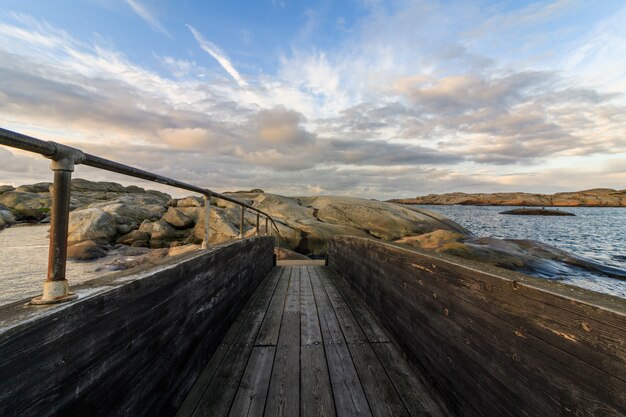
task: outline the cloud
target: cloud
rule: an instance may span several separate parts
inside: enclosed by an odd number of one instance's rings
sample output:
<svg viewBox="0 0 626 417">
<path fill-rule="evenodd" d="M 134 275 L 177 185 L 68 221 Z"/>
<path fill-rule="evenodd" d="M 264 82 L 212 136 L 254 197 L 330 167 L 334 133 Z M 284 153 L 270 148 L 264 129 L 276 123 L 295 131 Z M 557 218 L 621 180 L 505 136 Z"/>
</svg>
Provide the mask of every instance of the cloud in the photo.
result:
<svg viewBox="0 0 626 417">
<path fill-rule="evenodd" d="M 248 85 L 246 81 L 234 67 L 224 52 L 222 51 L 214 44 L 205 39 L 200 32 L 190 25 L 186 25 L 202 49 L 214 58 L 222 67 L 237 83 L 240 87 L 244 87 Z"/>
<path fill-rule="evenodd" d="M 351 27 L 349 36 L 330 49 L 295 48 L 277 58 L 278 69 L 243 78 L 223 53 L 190 26 L 195 39 L 237 83 L 225 77 L 201 77 L 210 72 L 187 57 L 153 53 L 158 71 L 138 64 L 112 45 L 76 38 L 41 21 L 24 16 L 0 17 L 0 114 L 4 127 L 80 147 L 88 152 L 218 190 L 256 187 L 288 194 L 321 193 L 386 198 L 446 191 L 496 191 L 553 187 L 552 191 L 579 184 L 613 186 L 624 178 L 619 169 L 626 146 L 626 108 L 623 95 L 584 85 L 557 70 L 508 67 L 498 59 L 478 53 L 472 42 L 451 35 L 465 28 L 452 30 L 447 20 L 433 26 L 444 15 L 453 21 L 468 12 L 462 26 L 471 26 L 473 14 L 464 6 L 446 13 L 443 3 L 399 3 L 397 9 L 374 9 Z M 134 181 L 79 167 L 76 175 L 130 182 Z M 50 179 L 45 160 L 40 174 L 33 165 L 32 174 L 12 174 L 20 180 L 40 176 L 39 181 Z M 586 166 L 587 179 L 566 170 L 568 163 Z M 613 154 L 617 155 L 611 172 L 601 170 Z M 28 165 L 20 160 L 9 165 L 24 170 Z M 15 161 L 2 153 L 0 159 Z"/>
<path fill-rule="evenodd" d="M 151 26 L 155 30 L 167 36 L 173 40 L 173 37 L 150 11 L 136 0 L 126 0 L 127 4 L 132 8 L 134 12 Z"/>
</svg>

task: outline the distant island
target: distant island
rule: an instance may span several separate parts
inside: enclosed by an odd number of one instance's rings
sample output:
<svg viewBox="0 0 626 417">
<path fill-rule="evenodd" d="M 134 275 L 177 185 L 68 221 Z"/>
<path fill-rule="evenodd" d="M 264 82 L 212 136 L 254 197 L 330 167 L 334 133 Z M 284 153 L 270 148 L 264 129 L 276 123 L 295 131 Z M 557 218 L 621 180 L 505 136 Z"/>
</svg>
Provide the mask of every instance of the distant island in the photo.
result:
<svg viewBox="0 0 626 417">
<path fill-rule="evenodd" d="M 429 205 L 470 205 L 479 206 L 483 205 L 496 206 L 519 206 L 542 207 L 626 207 L 626 190 L 618 190 L 602 188 L 572 192 L 564 192 L 552 194 L 538 194 L 518 192 L 506 193 L 466 193 L 458 192 L 442 194 L 432 194 L 404 199 L 393 199 L 388 201 L 393 203 L 406 204 Z"/>
</svg>

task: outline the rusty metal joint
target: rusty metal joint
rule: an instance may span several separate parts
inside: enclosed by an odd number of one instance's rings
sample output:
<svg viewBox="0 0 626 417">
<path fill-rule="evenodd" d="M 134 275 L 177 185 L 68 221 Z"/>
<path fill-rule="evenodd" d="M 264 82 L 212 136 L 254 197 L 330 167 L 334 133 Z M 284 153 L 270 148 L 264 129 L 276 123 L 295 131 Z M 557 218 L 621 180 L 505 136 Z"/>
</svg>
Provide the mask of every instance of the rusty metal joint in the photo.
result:
<svg viewBox="0 0 626 417">
<path fill-rule="evenodd" d="M 54 148 L 54 152 L 50 155 L 44 157 L 51 159 L 51 169 L 54 171 L 65 171 L 74 172 L 74 166 L 83 162 L 86 158 L 85 154 L 81 150 L 54 142 L 50 141 L 49 142 Z"/>
</svg>

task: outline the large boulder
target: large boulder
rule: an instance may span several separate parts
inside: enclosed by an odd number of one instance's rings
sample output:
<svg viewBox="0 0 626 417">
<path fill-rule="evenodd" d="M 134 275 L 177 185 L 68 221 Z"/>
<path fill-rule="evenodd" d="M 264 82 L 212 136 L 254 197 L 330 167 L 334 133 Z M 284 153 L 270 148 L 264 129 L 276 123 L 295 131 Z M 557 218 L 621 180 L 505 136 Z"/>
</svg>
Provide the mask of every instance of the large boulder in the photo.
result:
<svg viewBox="0 0 626 417">
<path fill-rule="evenodd" d="M 96 259 L 101 258 L 107 255 L 106 249 L 101 245 L 91 240 L 87 240 L 75 244 L 68 247 L 67 254 L 67 258 L 71 260 L 79 260 L 83 261 Z"/>
<path fill-rule="evenodd" d="M 13 213 L 6 207 L 2 205 L 0 205 L 0 230 L 4 229 L 6 227 L 13 225 L 16 221 L 16 219 Z"/>
<path fill-rule="evenodd" d="M 239 228 L 236 221 L 236 216 L 232 210 L 224 209 L 217 207 L 211 207 L 211 216 L 209 225 L 210 231 L 209 243 L 214 244 L 223 242 L 237 238 L 239 235 Z M 201 241 L 204 239 L 205 223 L 205 213 L 203 209 L 199 214 L 197 222 L 193 230 L 193 235 L 197 240 Z"/>
<path fill-rule="evenodd" d="M 99 208 L 88 208 L 77 210 L 70 213 L 69 220 L 68 242 L 79 242 L 88 240 L 92 240 L 98 243 L 108 243 L 112 241 L 118 233 L 117 224 L 115 217 Z"/>
<path fill-rule="evenodd" d="M 51 205 L 50 193 L 42 193 L 22 192 L 15 190 L 17 191 L 12 191 L 6 192 L 0 195 L 0 203 L 9 208 L 16 211 L 18 210 L 45 209 L 49 209 Z"/>
<path fill-rule="evenodd" d="M 29 185 L 24 185 L 18 186 L 15 190 L 19 192 L 36 193 L 46 193 L 50 192 L 50 187 L 51 189 L 52 183 L 50 182 L 44 182 L 40 183 L 37 183 Z"/>
<path fill-rule="evenodd" d="M 184 212 L 178 209 L 173 207 L 169 207 L 163 218 L 167 223 L 176 228 L 180 229 L 184 229 L 192 227 L 195 223 L 195 221 L 184 213 Z"/>
<path fill-rule="evenodd" d="M 10 191 L 14 191 L 15 189 L 13 186 L 9 185 L 0 185 L 0 194 L 2 194 Z"/>
</svg>

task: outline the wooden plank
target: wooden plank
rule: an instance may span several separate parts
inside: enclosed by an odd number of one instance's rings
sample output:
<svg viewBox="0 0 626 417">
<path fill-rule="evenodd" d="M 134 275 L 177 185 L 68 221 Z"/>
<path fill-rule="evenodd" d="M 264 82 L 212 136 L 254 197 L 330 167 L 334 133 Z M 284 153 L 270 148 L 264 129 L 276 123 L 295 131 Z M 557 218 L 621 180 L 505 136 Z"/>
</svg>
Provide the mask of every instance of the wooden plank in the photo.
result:
<svg viewBox="0 0 626 417">
<path fill-rule="evenodd" d="M 272 375 L 270 381 L 268 397 L 265 412 L 265 416 L 295 416 L 299 415 L 300 397 L 300 295 L 300 268 L 294 266 L 290 271 L 288 290 L 281 323 Z"/>
<path fill-rule="evenodd" d="M 319 277 L 312 268 L 311 281 L 318 312 L 324 345 L 326 353 L 337 416 L 341 417 L 348 416 L 372 416 L 370 408 L 344 338 L 337 318 Z"/>
<path fill-rule="evenodd" d="M 300 357 L 301 379 L 301 403 L 300 412 L 301 417 L 332 417 L 336 415 L 326 357 L 317 310 L 310 278 L 310 267 L 301 272 L 301 307 L 302 311 L 301 322 L 301 352 Z"/>
<path fill-rule="evenodd" d="M 344 280 L 337 279 L 333 269 L 327 268 L 327 273 L 335 286 L 350 308 L 370 343 L 383 343 L 390 342 L 389 336 L 380 322 L 376 317 L 374 312 L 366 306 L 362 299 L 351 290 Z"/>
<path fill-rule="evenodd" d="M 283 311 L 288 289 L 289 281 L 293 268 L 291 267 L 277 267 L 282 271 L 281 277 L 274 293 L 260 329 L 258 336 L 255 341 L 255 345 L 262 346 L 276 346 L 278 339 Z"/>
<path fill-rule="evenodd" d="M 440 402 L 436 393 L 431 393 L 427 383 L 421 378 L 417 376 L 417 372 L 409 365 L 407 361 L 393 344 L 389 343 L 382 343 L 372 345 L 379 359 L 383 365 L 408 411 L 411 416 L 430 417 L 443 417 L 448 415 L 448 413 Z"/>
<path fill-rule="evenodd" d="M 372 414 L 376 417 L 408 416 L 409 414 L 372 347 L 367 341 L 364 334 L 349 308 L 330 280 L 326 269 L 322 267 L 317 267 L 314 272 L 318 275 L 323 286 L 334 309 L 350 351 L 352 359 L 367 398 Z"/>
<path fill-rule="evenodd" d="M 224 344 L 231 344 L 235 342 L 236 336 L 240 333 L 240 329 L 248 314 L 257 301 L 262 305 L 267 302 L 265 300 L 258 300 L 262 293 L 265 298 L 268 294 L 272 295 L 274 290 L 283 271 L 279 268 L 274 268 L 265 280 L 257 286 L 257 288 L 244 307 L 241 312 L 237 317 L 225 336 L 222 342 Z M 271 292 L 265 288 L 268 286 L 274 288 Z"/>
<path fill-rule="evenodd" d="M 239 315 L 231 326 L 218 349 L 213 355 L 207 365 L 197 379 L 178 410 L 175 417 L 180 417 L 191 416 L 195 410 L 202 396 L 206 390 L 228 350 L 230 344 L 235 340 L 236 336 L 240 331 L 241 327 L 252 307 L 256 302 L 261 292 L 269 285 L 276 286 L 276 276 L 280 276 L 280 270 L 275 268 L 265 280 L 259 284 L 257 288 L 247 302 Z"/>
<path fill-rule="evenodd" d="M 255 346 L 252 351 L 245 371 L 238 389 L 230 411 L 229 416 L 234 417 L 246 416 L 247 417 L 262 417 L 266 401 L 271 372 L 276 348 L 272 346 Z"/>
<path fill-rule="evenodd" d="M 302 270 L 301 275 L 301 346 L 318 345 L 322 343 L 322 338 L 318 315 L 310 279 L 310 266 Z"/>
<path fill-rule="evenodd" d="M 277 288 L 279 280 L 275 277 L 261 292 L 249 312 L 234 340 L 234 344 L 230 345 L 214 376 L 208 385 L 193 415 L 195 417 L 214 417 L 227 416 L 243 375 L 247 363 L 253 348 L 253 343 L 260 329 L 263 317 L 268 308 L 268 301 Z"/>
<path fill-rule="evenodd" d="M 327 362 L 323 344 L 315 344 L 302 346 L 300 362 L 301 372 L 301 417 L 334 417 L 336 414 Z"/>
</svg>

